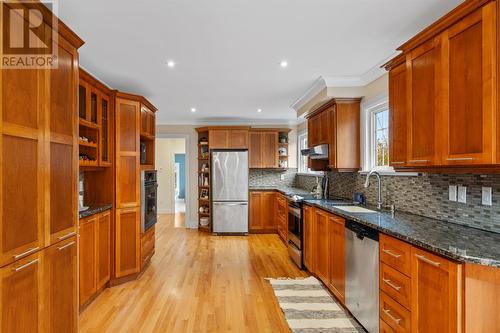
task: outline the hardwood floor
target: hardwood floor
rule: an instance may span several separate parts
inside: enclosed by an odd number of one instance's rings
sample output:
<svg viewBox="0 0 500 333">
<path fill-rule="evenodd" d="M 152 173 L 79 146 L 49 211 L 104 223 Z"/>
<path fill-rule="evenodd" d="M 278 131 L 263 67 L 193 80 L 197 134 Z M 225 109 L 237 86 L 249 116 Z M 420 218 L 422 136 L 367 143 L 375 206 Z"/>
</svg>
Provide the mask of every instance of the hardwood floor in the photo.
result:
<svg viewBox="0 0 500 333">
<path fill-rule="evenodd" d="M 289 258 L 286 248 L 277 235 L 224 236 L 220 237 L 178 227 L 183 225 L 183 215 L 161 215 L 157 226 L 156 251 L 150 266 L 139 280 L 131 282 L 105 290 L 80 316 L 80 332 L 260 332 L 290 332 L 283 315 L 276 301 L 271 287 L 264 278 L 269 277 L 306 277 L 306 273 L 298 269 Z"/>
</svg>

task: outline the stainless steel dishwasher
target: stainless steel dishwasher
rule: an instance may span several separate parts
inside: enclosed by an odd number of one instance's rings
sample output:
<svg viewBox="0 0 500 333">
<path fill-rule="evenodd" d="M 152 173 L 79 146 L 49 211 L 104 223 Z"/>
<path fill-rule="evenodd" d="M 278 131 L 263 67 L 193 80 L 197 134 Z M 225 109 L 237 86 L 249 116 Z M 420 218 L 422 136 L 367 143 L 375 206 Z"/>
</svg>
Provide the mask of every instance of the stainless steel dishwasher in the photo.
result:
<svg viewBox="0 0 500 333">
<path fill-rule="evenodd" d="M 364 327 L 368 332 L 373 333 L 379 332 L 379 238 L 378 231 L 353 221 L 346 221 L 346 231 L 345 235 L 346 241 L 346 287 L 345 294 L 346 306 L 353 315 Z"/>
</svg>

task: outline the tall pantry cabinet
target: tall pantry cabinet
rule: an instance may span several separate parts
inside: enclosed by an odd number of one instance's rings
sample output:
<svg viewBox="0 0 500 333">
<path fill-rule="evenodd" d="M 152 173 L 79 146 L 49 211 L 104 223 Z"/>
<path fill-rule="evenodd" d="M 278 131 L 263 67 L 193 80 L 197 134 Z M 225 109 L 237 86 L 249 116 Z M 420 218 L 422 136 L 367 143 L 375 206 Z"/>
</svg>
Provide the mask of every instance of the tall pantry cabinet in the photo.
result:
<svg viewBox="0 0 500 333">
<path fill-rule="evenodd" d="M 43 26 L 46 33 L 58 34 L 57 38 L 53 38 L 53 46 L 57 51 L 57 69 L 1 69 L 0 83 L 0 192 L 0 332 L 23 332 L 54 331 L 75 332 L 77 328 L 77 237 L 77 216 L 78 138 L 77 117 L 78 49 L 84 42 L 60 21 L 56 32 L 52 28 L 52 14 L 41 4 L 29 4 L 45 14 Z M 3 10 L 8 10 L 9 4 L 3 4 Z"/>
</svg>

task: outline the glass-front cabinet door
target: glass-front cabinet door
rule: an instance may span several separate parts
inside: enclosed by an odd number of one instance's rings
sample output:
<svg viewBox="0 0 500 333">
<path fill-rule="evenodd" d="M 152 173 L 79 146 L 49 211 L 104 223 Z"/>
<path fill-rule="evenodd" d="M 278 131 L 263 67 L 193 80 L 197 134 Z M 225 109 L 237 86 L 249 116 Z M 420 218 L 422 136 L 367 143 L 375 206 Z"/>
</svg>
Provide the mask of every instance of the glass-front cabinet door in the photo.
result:
<svg viewBox="0 0 500 333">
<path fill-rule="evenodd" d="M 111 163 L 110 154 L 110 138 L 111 140 L 110 133 L 110 108 L 109 99 L 107 95 L 101 95 L 100 102 L 100 114 L 101 136 L 100 159 L 101 165 L 108 165 Z"/>
</svg>

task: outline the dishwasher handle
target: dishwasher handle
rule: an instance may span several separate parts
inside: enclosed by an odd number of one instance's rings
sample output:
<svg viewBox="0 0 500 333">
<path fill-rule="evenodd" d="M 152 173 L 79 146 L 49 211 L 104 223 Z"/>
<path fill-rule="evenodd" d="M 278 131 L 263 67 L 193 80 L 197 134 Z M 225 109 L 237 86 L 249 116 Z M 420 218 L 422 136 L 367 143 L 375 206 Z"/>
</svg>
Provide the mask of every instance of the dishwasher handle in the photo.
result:
<svg viewBox="0 0 500 333">
<path fill-rule="evenodd" d="M 372 228 L 357 222 L 350 220 L 346 220 L 345 225 L 346 228 L 354 233 L 358 239 L 363 240 L 366 238 L 379 242 L 379 232 L 376 230 Z"/>
</svg>

